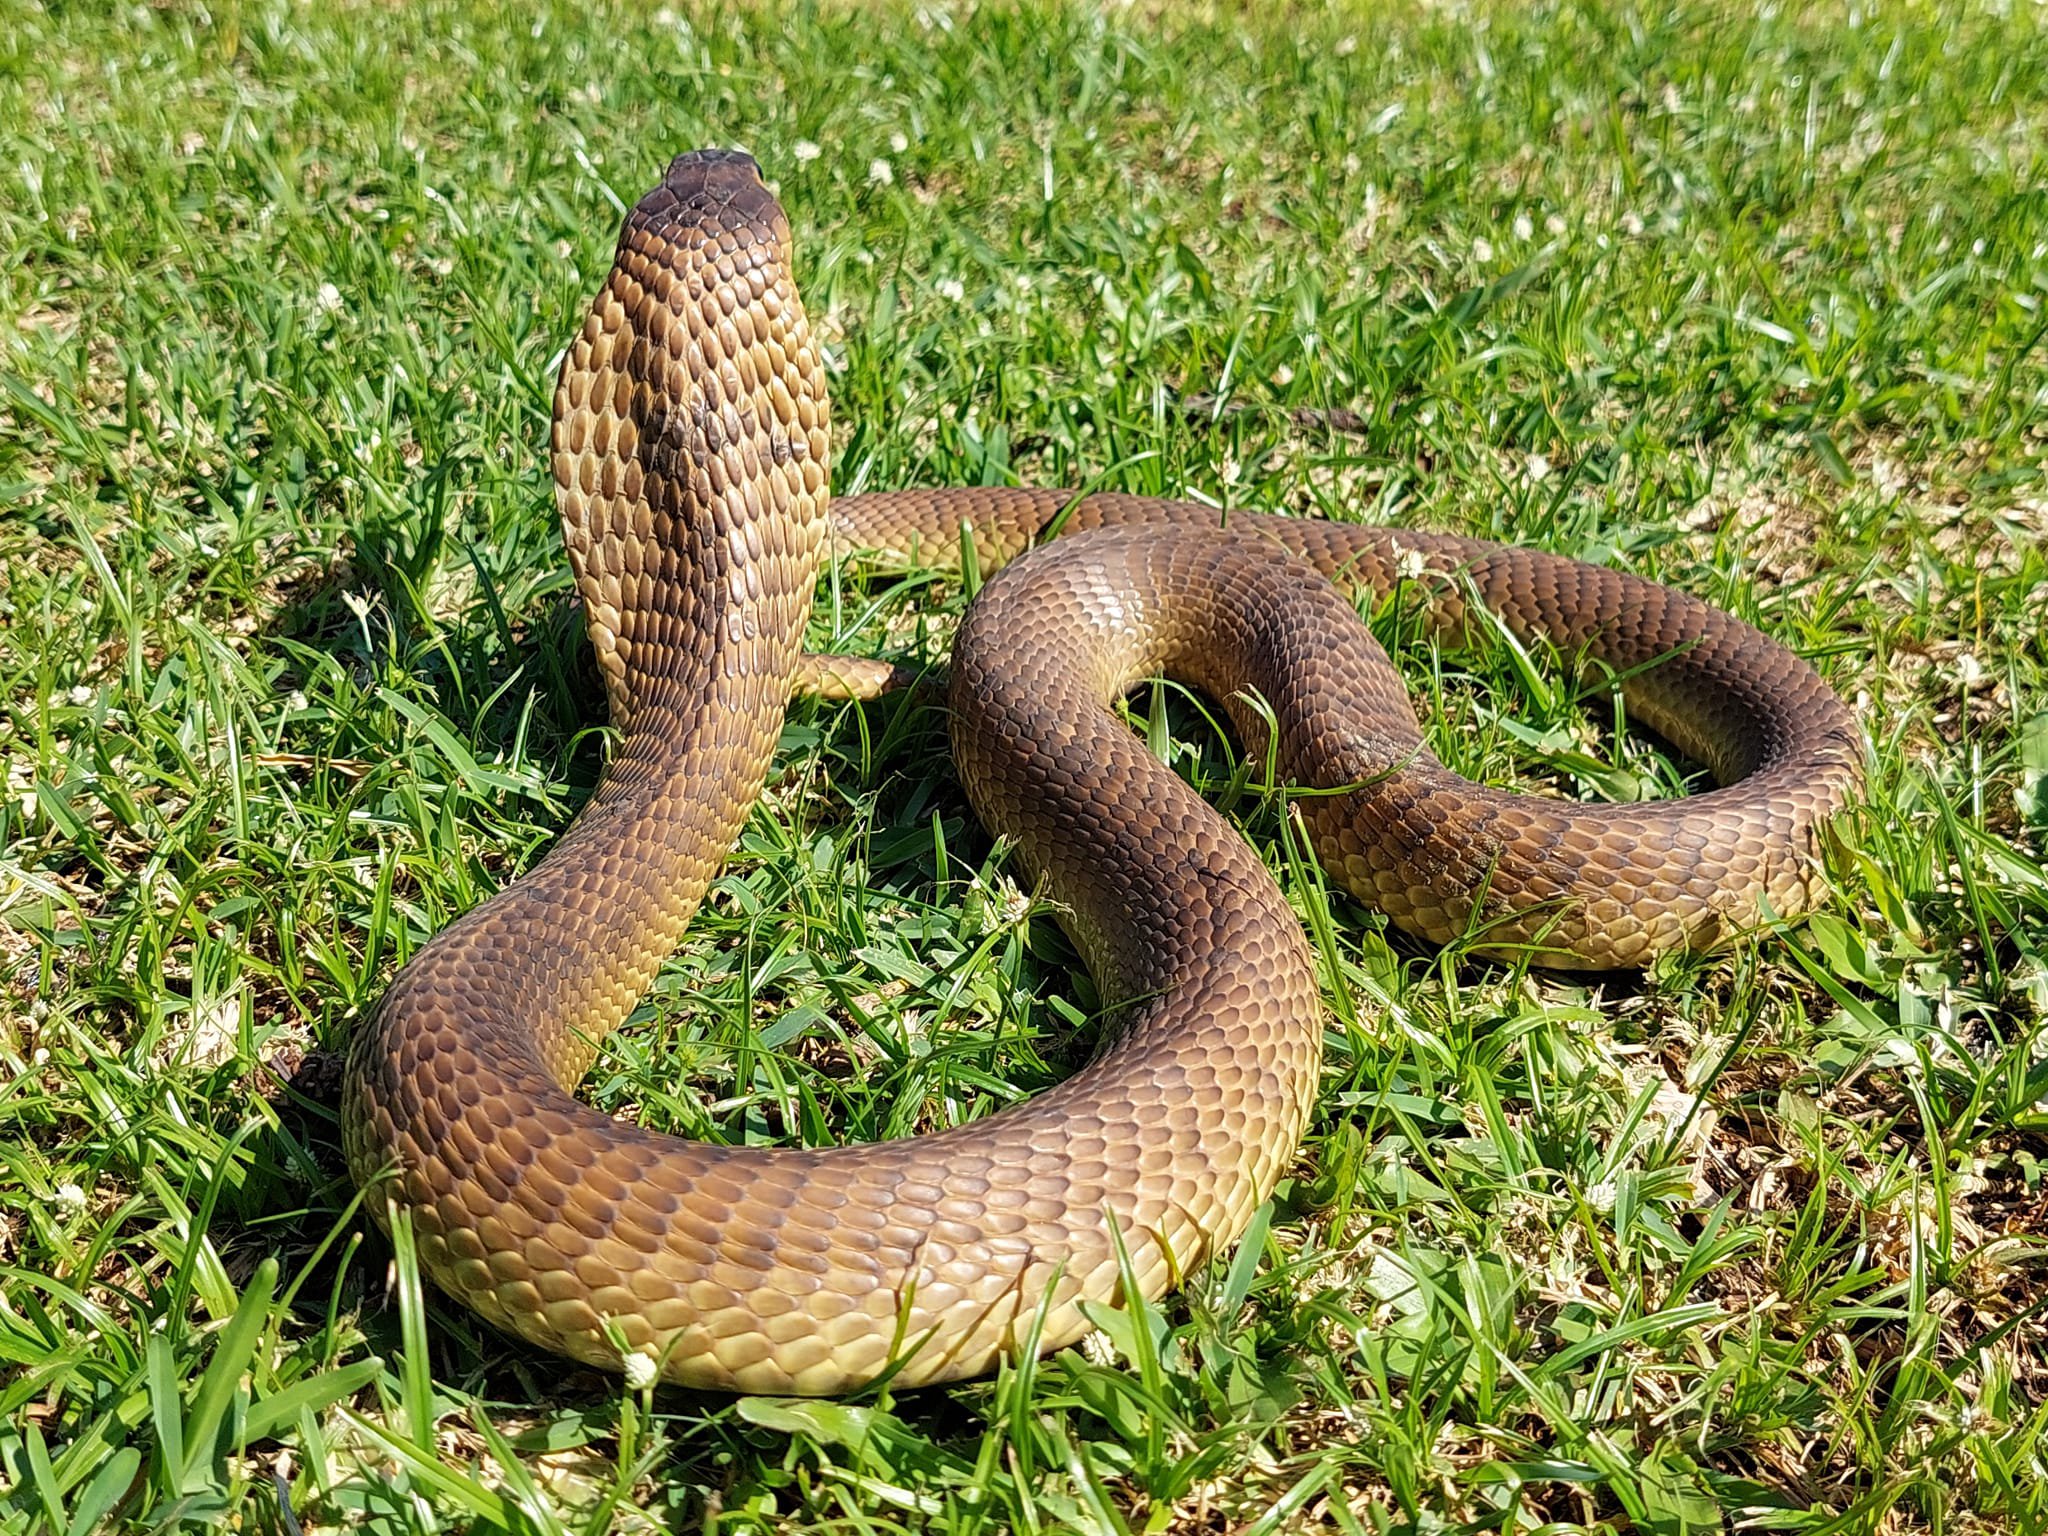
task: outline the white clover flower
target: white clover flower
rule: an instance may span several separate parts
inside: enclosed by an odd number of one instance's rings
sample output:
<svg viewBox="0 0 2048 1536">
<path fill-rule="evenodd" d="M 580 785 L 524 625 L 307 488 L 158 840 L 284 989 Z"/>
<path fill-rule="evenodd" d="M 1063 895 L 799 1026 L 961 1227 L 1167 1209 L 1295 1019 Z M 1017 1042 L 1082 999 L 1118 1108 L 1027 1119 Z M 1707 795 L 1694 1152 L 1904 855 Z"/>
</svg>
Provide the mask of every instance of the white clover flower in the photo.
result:
<svg viewBox="0 0 2048 1536">
<path fill-rule="evenodd" d="M 1512 229 L 1516 240 L 1527 241 L 1532 238 L 1534 230 L 1532 221 L 1526 213 L 1518 213 L 1513 220 Z"/>
<path fill-rule="evenodd" d="M 899 131 L 892 135 L 889 142 L 892 152 L 899 154 L 905 153 L 909 147 L 909 140 L 906 135 Z"/>
<path fill-rule="evenodd" d="M 1013 882 L 1005 878 L 999 887 L 996 914 L 997 921 L 1003 928 L 1013 928 L 1019 926 L 1029 918 L 1032 908 L 1032 898 Z"/>
<path fill-rule="evenodd" d="M 1407 547 L 1395 544 L 1395 565 L 1397 577 L 1405 581 L 1419 580 L 1427 572 L 1426 556 L 1419 548 Z"/>
<path fill-rule="evenodd" d="M 1529 456 L 1526 465 L 1526 474 L 1531 483 L 1538 483 L 1548 477 L 1552 467 L 1546 455 L 1534 454 Z"/>
<path fill-rule="evenodd" d="M 1094 1365 L 1105 1367 L 1115 1364 L 1116 1355 L 1114 1343 L 1106 1332 L 1096 1329 L 1083 1336 L 1078 1346 L 1085 1357 Z"/>
<path fill-rule="evenodd" d="M 90 703 L 93 697 L 93 691 L 88 685 L 80 684 L 72 687 L 68 692 L 68 701 L 75 706 L 82 707 Z"/>
<path fill-rule="evenodd" d="M 934 285 L 934 291 L 940 298 L 953 302 L 960 302 L 964 297 L 964 286 L 957 279 L 945 278 L 937 281 Z"/>
<path fill-rule="evenodd" d="M 791 149 L 792 157 L 798 164 L 805 164 L 819 159 L 823 151 L 817 143 L 809 140 L 798 140 Z"/>
<path fill-rule="evenodd" d="M 872 185 L 887 186 L 892 184 L 894 180 L 893 168 L 888 160 L 876 157 L 871 163 L 868 170 L 868 180 Z"/>
<path fill-rule="evenodd" d="M 86 1206 L 86 1194 L 78 1184 L 67 1182 L 57 1186 L 53 1193 L 54 1203 L 60 1211 L 68 1215 L 75 1215 L 83 1212 Z"/>
<path fill-rule="evenodd" d="M 1486 239 L 1482 237 L 1475 240 L 1472 247 L 1472 253 L 1475 259 L 1482 263 L 1492 262 L 1495 253 L 1492 244 Z"/>
<path fill-rule="evenodd" d="M 338 288 L 330 282 L 320 284 L 316 297 L 316 306 L 322 313 L 331 314 L 339 312 L 343 306 L 342 296 Z"/>
<path fill-rule="evenodd" d="M 632 1390 L 645 1390 L 655 1385 L 660 1376 L 659 1365 L 651 1354 L 643 1350 L 635 1350 L 622 1355 L 621 1368 L 626 1385 Z"/>
</svg>

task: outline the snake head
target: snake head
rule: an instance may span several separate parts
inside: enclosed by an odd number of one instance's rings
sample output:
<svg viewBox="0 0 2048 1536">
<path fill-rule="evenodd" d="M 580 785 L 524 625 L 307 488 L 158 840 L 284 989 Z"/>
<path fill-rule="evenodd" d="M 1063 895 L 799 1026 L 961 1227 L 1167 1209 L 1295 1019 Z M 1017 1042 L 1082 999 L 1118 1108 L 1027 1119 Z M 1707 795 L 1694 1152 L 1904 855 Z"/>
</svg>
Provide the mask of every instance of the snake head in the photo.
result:
<svg viewBox="0 0 2048 1536">
<path fill-rule="evenodd" d="M 779 202 L 763 181 L 758 164 L 750 154 L 733 149 L 705 148 L 683 152 L 672 159 L 659 185 L 649 191 L 627 216 L 627 235 L 638 225 L 662 229 L 673 239 L 675 230 L 694 230 L 714 240 L 723 232 L 744 229 L 771 231 L 787 259 L 790 240 L 789 225 Z"/>
</svg>

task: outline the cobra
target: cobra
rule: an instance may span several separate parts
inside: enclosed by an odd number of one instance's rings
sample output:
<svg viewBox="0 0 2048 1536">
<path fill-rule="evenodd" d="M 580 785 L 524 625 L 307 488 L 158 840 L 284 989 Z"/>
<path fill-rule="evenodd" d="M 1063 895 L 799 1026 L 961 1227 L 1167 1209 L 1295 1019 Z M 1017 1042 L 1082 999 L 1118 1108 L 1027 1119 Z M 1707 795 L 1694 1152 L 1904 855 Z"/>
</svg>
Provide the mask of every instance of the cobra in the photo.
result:
<svg viewBox="0 0 2048 1536">
<path fill-rule="evenodd" d="M 1705 948 L 1811 902 L 1818 828 L 1856 789 L 1861 755 L 1848 712 L 1809 666 L 1753 629 L 1693 598 L 1607 568 L 1461 539 L 1135 499 L 1022 489 L 910 491 L 829 503 L 826 382 L 793 280 L 788 222 L 747 156 L 683 154 L 626 218 L 613 267 L 562 364 L 551 433 L 564 533 L 619 736 L 599 787 L 545 859 L 426 943 L 399 973 L 352 1048 L 342 1110 L 348 1161 L 379 1220 L 409 1222 L 424 1273 L 495 1325 L 574 1359 L 617 1368 L 630 1353 L 675 1382 L 732 1390 L 815 1394 L 973 1376 L 1023 1348 L 1055 1349 L 1089 1329 L 1082 1303 L 1157 1296 L 1237 1238 L 1293 1156 L 1316 1097 L 1323 1027 L 1316 970 L 1297 920 L 1258 855 L 1116 718 L 1114 704 L 1138 680 L 1169 674 L 1219 702 L 1245 746 L 1311 792 L 1296 801 L 1329 873 L 1415 936 L 1568 967 L 1639 966 L 1670 950 Z M 964 523 L 999 572 L 970 608 L 949 667 L 950 736 L 966 797 L 1051 902 L 1113 1009 L 1103 1046 L 1087 1066 L 1039 1098 L 936 1135 L 825 1149 L 731 1147 L 664 1138 L 582 1105 L 573 1089 L 678 941 L 765 780 L 792 685 L 831 672 L 800 651 L 815 578 L 828 547 L 952 548 Z M 1664 803 L 1593 806 L 1498 791 L 1453 777 L 1427 751 L 1400 683 L 1354 606 L 1404 580 L 1431 593 L 1431 624 L 1456 638 L 1485 606 L 1514 633 L 1618 678 L 1630 714 L 1710 768 L 1720 788 Z M 1062 512 L 1062 537 L 1024 553 Z"/>
</svg>

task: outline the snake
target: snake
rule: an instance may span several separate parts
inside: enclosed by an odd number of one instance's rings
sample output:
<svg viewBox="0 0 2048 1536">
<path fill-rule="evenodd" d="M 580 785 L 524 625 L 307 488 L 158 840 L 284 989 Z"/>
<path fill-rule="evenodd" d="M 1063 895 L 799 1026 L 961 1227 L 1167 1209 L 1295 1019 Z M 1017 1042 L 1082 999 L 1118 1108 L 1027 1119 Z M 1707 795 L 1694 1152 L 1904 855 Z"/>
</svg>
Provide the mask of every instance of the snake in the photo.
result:
<svg viewBox="0 0 2048 1536">
<path fill-rule="evenodd" d="M 805 1396 L 967 1379 L 1082 1339 L 1107 1308 L 1159 1299 L 1237 1242 L 1291 1163 L 1317 1100 L 1325 1022 L 1316 954 L 1265 859 L 1118 715 L 1131 688 L 1170 677 L 1218 702 L 1248 761 L 1267 764 L 1329 876 L 1420 941 L 1564 969 L 1638 968 L 1797 917 L 1825 890 L 1823 828 L 1860 785 L 1861 742 L 1848 710 L 1807 661 L 1703 600 L 1607 566 L 1455 536 L 1111 494 L 1010 487 L 909 490 L 830 500 L 827 369 L 794 285 L 790 223 L 749 155 L 710 149 L 682 154 L 625 218 L 613 266 L 561 362 L 550 432 L 557 507 L 616 734 L 598 785 L 544 858 L 418 947 L 352 1039 L 340 1112 L 347 1163 L 378 1224 L 409 1230 L 421 1273 L 501 1330 L 579 1362 L 701 1389 Z M 1070 937 L 1104 1003 L 1096 1053 L 1047 1092 L 931 1134 L 824 1147 L 730 1145 L 664 1136 L 586 1106 L 574 1089 L 679 942 L 768 776 L 793 688 L 874 692 L 872 680 L 802 650 L 820 563 L 855 548 L 919 558 L 957 548 L 965 536 L 990 571 L 957 631 L 944 686 L 952 751 L 966 799 Z M 1438 762 L 1360 608 L 1414 594 L 1432 635 L 1467 645 L 1496 632 L 1554 653 L 1716 780 L 1702 792 L 1639 803 L 1589 803 L 1468 783 Z"/>
</svg>

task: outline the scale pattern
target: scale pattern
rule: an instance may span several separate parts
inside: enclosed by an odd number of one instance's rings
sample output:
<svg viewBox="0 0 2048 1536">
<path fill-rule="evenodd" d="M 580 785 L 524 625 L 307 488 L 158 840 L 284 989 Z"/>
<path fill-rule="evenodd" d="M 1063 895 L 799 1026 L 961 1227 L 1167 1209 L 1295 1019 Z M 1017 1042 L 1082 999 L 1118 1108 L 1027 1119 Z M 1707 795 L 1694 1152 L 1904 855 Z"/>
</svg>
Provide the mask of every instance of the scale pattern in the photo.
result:
<svg viewBox="0 0 2048 1536">
<path fill-rule="evenodd" d="M 1328 793 L 1300 800 L 1328 868 L 1414 933 L 1444 941 L 1482 925 L 1490 948 L 1573 966 L 1633 965 L 1804 909 L 1815 877 L 1814 830 L 1855 788 L 1861 758 L 1847 712 L 1806 665 L 1726 614 L 1654 584 L 1555 557 L 1430 535 L 1217 513 L 1183 504 L 1016 489 L 907 492 L 828 505 L 826 388 L 791 275 L 787 221 L 743 154 L 684 154 L 626 219 L 614 267 L 561 367 L 552 450 L 564 531 L 621 740 L 597 793 L 543 862 L 431 940 L 403 969 L 352 1048 L 342 1116 L 350 1165 L 379 1221 L 409 1220 L 427 1274 L 496 1325 L 579 1360 L 614 1367 L 636 1352 L 681 1384 L 779 1394 L 852 1391 L 892 1368 L 903 1386 L 977 1374 L 1030 1343 L 1055 1349 L 1088 1330 L 1080 1303 L 1121 1297 L 1120 1261 L 1151 1297 L 1236 1239 L 1291 1157 L 1316 1094 L 1322 1028 L 1314 967 L 1298 923 L 1259 857 L 1114 717 L 1113 704 L 1136 681 L 1166 672 L 1220 699 L 1253 752 L 1267 729 L 1249 694 L 1271 706 L 1282 772 Z M 595 1113 L 573 1095 L 600 1042 L 631 1010 L 689 921 L 764 780 L 792 681 L 852 694 L 884 685 L 887 668 L 799 653 L 819 560 L 827 544 L 951 552 L 968 522 L 985 564 L 1017 556 L 1056 521 L 1071 534 L 998 574 L 971 610 L 956 647 L 949 694 L 956 761 L 976 813 L 1014 843 L 1088 961 L 1115 1020 L 1095 1061 L 1054 1090 L 987 1120 L 916 1140 L 821 1150 L 733 1148 L 661 1138 Z M 1473 599 L 1585 662 L 1623 674 L 1634 713 L 1713 766 L 1725 787 L 1675 804 L 1599 808 L 1504 794 L 1457 780 L 1427 755 L 1394 673 L 1340 589 L 1382 593 L 1404 578 L 1430 590 L 1434 622 L 1457 634 Z"/>
</svg>

